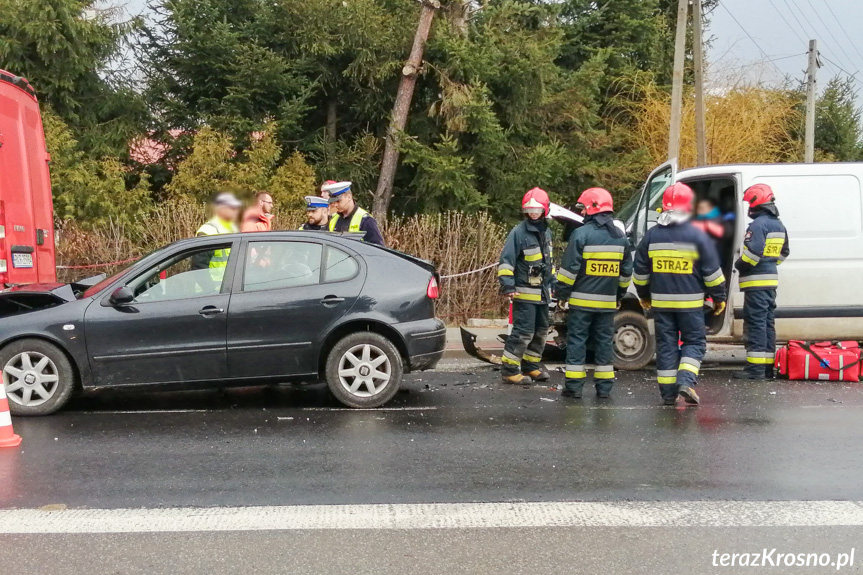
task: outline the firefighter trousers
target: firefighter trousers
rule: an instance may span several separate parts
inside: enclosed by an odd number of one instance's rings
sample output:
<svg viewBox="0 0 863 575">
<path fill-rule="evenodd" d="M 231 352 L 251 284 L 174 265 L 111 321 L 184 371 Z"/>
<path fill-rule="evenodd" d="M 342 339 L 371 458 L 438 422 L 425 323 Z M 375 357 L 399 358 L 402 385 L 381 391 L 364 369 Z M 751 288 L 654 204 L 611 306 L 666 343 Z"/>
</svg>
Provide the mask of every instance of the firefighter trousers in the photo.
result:
<svg viewBox="0 0 863 575">
<path fill-rule="evenodd" d="M 615 379 L 613 362 L 614 311 L 595 312 L 578 309 L 573 309 L 568 312 L 565 382 L 566 390 L 576 395 L 580 395 L 587 378 L 585 364 L 588 341 L 592 343 L 595 356 L 594 382 L 597 393 L 607 394 L 611 392 Z"/>
<path fill-rule="evenodd" d="M 764 289 L 744 291 L 744 306 L 743 310 L 745 339 L 747 352 L 747 371 L 759 376 L 765 375 L 765 369 L 772 369 L 774 361 L 776 336 L 775 331 L 774 320 L 776 289 Z"/>
<path fill-rule="evenodd" d="M 662 399 L 676 399 L 680 385 L 695 386 L 701 363 L 706 351 L 706 332 L 704 315 L 700 308 L 696 310 L 671 312 L 655 310 L 654 317 L 655 329 L 657 378 Z"/>
<path fill-rule="evenodd" d="M 549 328 L 549 309 L 547 303 L 530 303 L 514 301 L 512 312 L 513 317 L 512 330 L 506 341 L 502 358 L 502 375 L 506 377 L 541 369 L 541 363 Z"/>
</svg>

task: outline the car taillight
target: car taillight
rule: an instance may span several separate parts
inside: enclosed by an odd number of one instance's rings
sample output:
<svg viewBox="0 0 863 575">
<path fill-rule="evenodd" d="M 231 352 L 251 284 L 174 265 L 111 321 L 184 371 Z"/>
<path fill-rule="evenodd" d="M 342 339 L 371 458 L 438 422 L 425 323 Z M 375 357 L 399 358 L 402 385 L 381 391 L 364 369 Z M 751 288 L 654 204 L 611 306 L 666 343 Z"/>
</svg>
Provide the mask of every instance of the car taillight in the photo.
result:
<svg viewBox="0 0 863 575">
<path fill-rule="evenodd" d="M 440 296 L 440 289 L 436 277 L 432 276 L 430 279 L 427 289 L 427 296 L 431 299 L 438 299 Z"/>
</svg>

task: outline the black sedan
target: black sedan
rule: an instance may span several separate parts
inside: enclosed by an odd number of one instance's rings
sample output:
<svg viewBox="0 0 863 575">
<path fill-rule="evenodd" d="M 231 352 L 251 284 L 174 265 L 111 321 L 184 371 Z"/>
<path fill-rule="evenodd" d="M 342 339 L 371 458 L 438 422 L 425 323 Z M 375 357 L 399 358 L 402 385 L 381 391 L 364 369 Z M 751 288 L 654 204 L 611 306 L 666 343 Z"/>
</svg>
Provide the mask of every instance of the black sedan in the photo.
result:
<svg viewBox="0 0 863 575">
<path fill-rule="evenodd" d="M 179 241 L 147 256 L 123 272 L 87 287 L 78 284 L 22 285 L 0 292 L 0 363 L 12 413 L 20 415 L 44 415 L 62 408 L 77 389 L 156 385 L 183 388 L 325 380 L 335 397 L 347 407 L 366 408 L 381 406 L 396 394 L 404 371 L 432 369 L 443 355 L 446 329 L 434 315 L 434 301 L 439 295 L 438 277 L 432 263 L 363 242 L 354 237 L 320 232 L 272 232 L 202 237 Z"/>
</svg>

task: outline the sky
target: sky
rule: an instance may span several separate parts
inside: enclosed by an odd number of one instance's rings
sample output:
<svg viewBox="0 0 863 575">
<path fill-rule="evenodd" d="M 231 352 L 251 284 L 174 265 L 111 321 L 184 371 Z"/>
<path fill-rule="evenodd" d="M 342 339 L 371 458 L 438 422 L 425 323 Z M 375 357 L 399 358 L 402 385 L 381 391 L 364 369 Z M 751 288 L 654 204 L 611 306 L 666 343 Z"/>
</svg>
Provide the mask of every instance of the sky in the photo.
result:
<svg viewBox="0 0 863 575">
<path fill-rule="evenodd" d="M 709 77 L 714 83 L 725 78 L 744 77 L 769 83 L 779 82 L 786 75 L 797 81 L 804 80 L 807 61 L 808 40 L 817 40 L 822 66 L 817 72 L 818 84 L 822 88 L 831 77 L 854 75 L 857 89 L 863 89 L 863 37 L 857 32 L 863 28 L 863 0 L 720 0 L 720 5 L 713 9 L 707 34 L 711 41 L 708 53 Z"/>
<path fill-rule="evenodd" d="M 802 82 L 807 64 L 808 39 L 817 39 L 822 62 L 818 75 L 819 86 L 823 87 L 828 79 L 836 75 L 846 76 L 853 75 L 858 88 L 863 88 L 863 37 L 857 32 L 863 29 L 863 0 L 721 0 L 710 16 L 709 26 L 705 33 L 711 42 L 707 52 L 708 66 L 708 82 L 717 87 L 743 79 L 773 84 L 782 82 L 786 76 Z M 109 0 L 109 3 L 123 5 L 130 14 L 139 14 L 145 11 L 146 0 Z"/>
</svg>

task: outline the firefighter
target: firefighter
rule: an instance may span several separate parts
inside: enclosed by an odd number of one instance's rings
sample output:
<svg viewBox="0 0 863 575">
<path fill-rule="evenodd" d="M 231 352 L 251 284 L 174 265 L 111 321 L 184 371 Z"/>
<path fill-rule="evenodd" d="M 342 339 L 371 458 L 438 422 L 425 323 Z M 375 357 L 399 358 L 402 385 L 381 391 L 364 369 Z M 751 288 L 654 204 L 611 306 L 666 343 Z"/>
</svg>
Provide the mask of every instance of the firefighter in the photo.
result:
<svg viewBox="0 0 863 575">
<path fill-rule="evenodd" d="M 498 269 L 501 293 L 512 300 L 512 330 L 506 342 L 502 358 L 502 378 L 504 382 L 516 384 L 533 380 L 546 382 L 550 375 L 541 363 L 549 326 L 549 304 L 551 300 L 552 260 L 551 234 L 546 221 L 549 212 L 550 202 L 547 193 L 539 188 L 533 188 L 524 195 L 522 205 L 524 219 L 512 229 L 507 238 L 501 254 Z"/>
<path fill-rule="evenodd" d="M 703 308 L 706 292 L 712 297 L 715 315 L 720 316 L 726 308 L 726 291 L 725 280 L 714 244 L 705 233 L 691 224 L 694 194 L 691 188 L 680 182 L 668 187 L 663 193 L 662 208 L 656 226 L 648 230 L 638 247 L 635 260 L 634 279 L 641 304 L 645 311 L 653 309 L 655 326 L 657 379 L 661 396 L 665 405 L 675 405 L 679 394 L 687 403 L 698 404 L 700 400 L 694 389 L 702 360 L 706 350 L 706 329 Z"/>
<path fill-rule="evenodd" d="M 594 343 L 595 357 L 594 381 L 598 398 L 608 398 L 615 380 L 613 356 L 614 314 L 630 283 L 633 265 L 630 244 L 624 233 L 614 225 L 612 196 L 606 189 L 590 187 L 581 194 L 578 203 L 584 206 L 585 224 L 576 230 L 570 238 L 558 273 L 556 293 L 559 307 L 568 303 L 566 362 L 564 397 L 581 398 L 587 375 L 584 365 L 588 338 Z"/>
<path fill-rule="evenodd" d="M 307 222 L 301 225 L 299 229 L 307 231 L 316 230 L 324 230 L 328 229 L 329 213 L 329 203 L 326 198 L 315 196 L 306 196 L 304 199 L 306 203 Z"/>
<path fill-rule="evenodd" d="M 747 355 L 747 368 L 734 374 L 737 379 L 760 379 L 773 377 L 775 342 L 774 311 L 778 279 L 777 266 L 787 258 L 790 252 L 787 232 L 779 217 L 772 188 L 765 184 L 755 184 L 745 191 L 743 200 L 749 203 L 749 216 L 752 220 L 744 237 L 742 254 L 734 264 L 739 273 L 739 287 L 744 293 L 744 306 L 743 310 Z"/>
<path fill-rule="evenodd" d="M 329 204 L 335 207 L 336 212 L 329 220 L 329 231 L 342 232 L 364 232 L 364 241 L 384 246 L 385 242 L 380 232 L 376 221 L 368 212 L 358 206 L 355 202 L 350 187 L 352 182 L 345 181 L 322 185 L 321 190 L 329 194 Z"/>
</svg>

